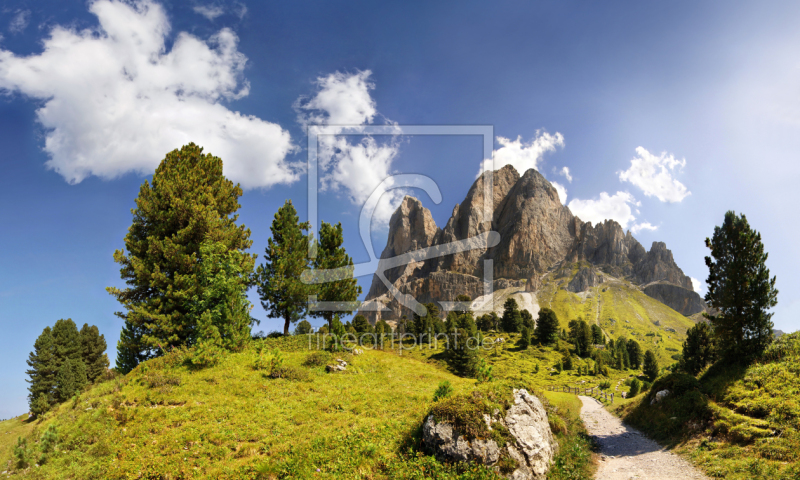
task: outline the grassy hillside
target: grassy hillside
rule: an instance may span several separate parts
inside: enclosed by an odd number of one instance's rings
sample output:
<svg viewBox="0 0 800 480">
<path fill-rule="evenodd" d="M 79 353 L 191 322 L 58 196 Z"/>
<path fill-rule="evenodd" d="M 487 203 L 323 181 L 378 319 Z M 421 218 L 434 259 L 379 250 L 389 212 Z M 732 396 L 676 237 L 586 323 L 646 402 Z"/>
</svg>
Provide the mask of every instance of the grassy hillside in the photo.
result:
<svg viewBox="0 0 800 480">
<path fill-rule="evenodd" d="M 623 335 L 638 341 L 643 349 L 652 349 L 663 366 L 674 362 L 673 356 L 680 353 L 687 330 L 693 326 L 695 322 L 645 294 L 636 286 L 627 281 L 604 274 L 604 283 L 585 292 L 576 294 L 564 289 L 577 272 L 581 265 L 573 264 L 564 269 L 548 273 L 543 279 L 542 287 L 537 294 L 540 307 L 549 308 L 556 312 L 563 328 L 567 328 L 569 320 L 581 317 L 591 324 L 598 324 L 609 338 L 616 338 Z"/>
<path fill-rule="evenodd" d="M 759 361 L 748 367 L 718 364 L 704 372 L 699 379 L 682 374 L 673 374 L 658 380 L 653 386 L 650 394 L 620 408 L 618 412 L 629 421 L 658 439 L 674 446 L 691 456 L 694 462 L 713 477 L 738 480 L 755 478 L 786 479 L 800 478 L 800 370 L 800 333 L 781 336 Z M 660 404 L 649 405 L 653 393 L 666 388 L 674 393 Z"/>
<path fill-rule="evenodd" d="M 305 336 L 265 340 L 283 352 L 287 378 L 271 378 L 253 367 L 257 355 L 255 347 L 227 356 L 219 366 L 195 371 L 184 362 L 185 352 L 176 352 L 140 365 L 130 374 L 97 385 L 35 422 L 23 422 L 21 418 L 1 423 L 0 463 L 13 462 L 12 447 L 19 435 L 27 438 L 31 462 L 41 461 L 41 466 L 15 470 L 21 478 L 90 479 L 156 478 L 163 479 L 200 478 L 254 479 L 259 478 L 448 478 L 480 479 L 497 478 L 494 473 L 475 465 L 445 465 L 421 452 L 420 426 L 431 407 L 434 391 L 444 379 L 450 382 L 456 395 L 474 390 L 476 381 L 453 376 L 437 359 L 419 355 L 366 349 L 362 356 L 338 355 L 351 363 L 345 373 L 325 374 L 323 363 L 308 365 L 309 358 L 320 353 L 309 352 Z M 575 396 L 538 392 L 553 403 L 547 406 L 562 446 L 550 478 L 591 478 L 590 445 L 579 419 Z M 513 370 L 498 363 L 498 371 L 504 372 L 497 381 L 506 386 L 526 386 L 532 390 L 545 383 L 523 369 Z M 59 436 L 55 449 L 46 454 L 40 453 L 45 433 L 54 424 Z M 505 352 L 523 359 L 527 353 Z M 552 382 L 566 380 L 565 374 Z"/>
</svg>

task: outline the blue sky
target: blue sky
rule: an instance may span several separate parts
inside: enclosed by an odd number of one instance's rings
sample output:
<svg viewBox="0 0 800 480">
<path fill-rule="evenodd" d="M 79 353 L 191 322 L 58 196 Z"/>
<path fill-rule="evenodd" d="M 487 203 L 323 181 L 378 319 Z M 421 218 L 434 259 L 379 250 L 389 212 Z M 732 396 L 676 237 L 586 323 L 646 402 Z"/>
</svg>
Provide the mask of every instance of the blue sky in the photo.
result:
<svg viewBox="0 0 800 480">
<path fill-rule="evenodd" d="M 136 3 L 8 0 L 0 8 L 0 329 L 0 419 L 26 411 L 25 359 L 40 331 L 60 318 L 97 325 L 108 341 L 111 361 L 122 322 L 112 314 L 119 308 L 104 287 L 121 284 L 112 251 L 121 248 L 138 188 L 168 150 L 192 140 L 224 159 L 227 174 L 245 186 L 240 220 L 253 230 L 254 252 L 263 253 L 273 214 L 287 197 L 306 215 L 306 123 L 493 125 L 495 134 L 495 160 L 535 168 L 567 190 L 566 202 L 584 221 L 613 217 L 631 229 L 647 249 L 653 241 L 665 241 L 686 274 L 703 281 L 706 276 L 704 241 L 729 208 L 743 213 L 762 234 L 781 293 L 773 321 L 787 332 L 800 329 L 800 260 L 794 241 L 800 234 L 793 212 L 800 201 L 800 133 L 800 5 L 795 2 L 658 2 L 195 2 Z M 347 250 L 359 261 L 367 261 L 367 251 L 358 238 L 359 204 L 384 176 L 396 173 L 423 173 L 437 181 L 444 198 L 438 205 L 419 195 L 441 227 L 465 194 L 482 165 L 481 142 L 477 137 L 431 137 L 332 144 L 320 199 L 320 218 L 344 224 Z M 386 219 L 398 197 L 390 195 L 374 220 L 373 241 L 378 254 L 386 243 Z M 267 319 L 252 294 L 264 331 L 280 328 L 280 321 Z M 365 291 L 372 279 L 360 278 Z"/>
</svg>

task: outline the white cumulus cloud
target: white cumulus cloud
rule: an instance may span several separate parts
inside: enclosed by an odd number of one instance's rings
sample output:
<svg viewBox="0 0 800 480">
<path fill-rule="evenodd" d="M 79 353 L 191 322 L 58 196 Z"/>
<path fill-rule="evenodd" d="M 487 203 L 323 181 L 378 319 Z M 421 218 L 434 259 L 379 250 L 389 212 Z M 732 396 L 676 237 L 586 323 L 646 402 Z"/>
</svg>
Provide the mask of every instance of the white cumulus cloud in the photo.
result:
<svg viewBox="0 0 800 480">
<path fill-rule="evenodd" d="M 556 190 L 558 192 L 559 198 L 562 204 L 566 205 L 567 193 L 567 192 L 566 188 L 562 185 L 558 183 L 553 181 L 554 182 L 551 182 L 552 185 Z"/>
<path fill-rule="evenodd" d="M 636 223 L 631 229 L 632 234 L 636 234 L 644 230 L 654 231 L 658 229 L 658 226 L 655 226 L 648 222 L 643 222 L 639 223 Z M 637 212 L 638 214 L 638 209 Z"/>
<path fill-rule="evenodd" d="M 585 200 L 575 199 L 571 201 L 568 205 L 572 213 L 580 218 L 581 220 L 595 224 L 602 223 L 605 219 L 616 220 L 624 230 L 629 224 L 635 221 L 635 217 L 632 212 L 631 205 L 638 205 L 638 203 L 630 193 L 619 191 L 612 196 L 606 192 L 602 192 L 598 198 Z"/>
<path fill-rule="evenodd" d="M 703 283 L 699 280 L 693 277 L 690 277 L 691 282 L 693 287 L 693 290 L 699 294 L 701 294 L 703 290 Z"/>
<path fill-rule="evenodd" d="M 567 180 L 567 181 L 571 183 L 573 179 L 573 178 L 570 173 L 570 171 L 568 167 L 564 166 L 559 173 L 560 175 L 564 176 Z"/>
<path fill-rule="evenodd" d="M 285 156 L 294 150 L 289 133 L 277 124 L 227 109 L 222 102 L 248 96 L 249 86 L 242 75 L 247 58 L 237 50 L 238 38 L 230 29 L 223 29 L 206 41 L 184 32 L 175 37 L 171 49 L 167 50 L 165 42 L 171 26 L 162 7 L 148 0 L 132 2 L 101 0 L 90 4 L 89 10 L 99 19 L 99 28 L 78 31 L 67 27 L 55 26 L 44 41 L 42 53 L 25 57 L 0 49 L 0 89 L 10 93 L 17 92 L 42 102 L 36 118 L 45 130 L 45 150 L 50 156 L 46 166 L 55 170 L 71 183 L 77 183 L 91 175 L 112 179 L 126 172 L 151 173 L 166 153 L 192 141 L 224 160 L 224 173 L 247 189 L 297 181 L 302 167 L 286 162 Z"/>
<path fill-rule="evenodd" d="M 194 12 L 203 16 L 211 21 L 224 14 L 224 10 L 222 7 L 214 5 L 198 5 L 193 8 Z"/>
<path fill-rule="evenodd" d="M 360 207 L 392 173 L 392 165 L 399 151 L 399 144 L 396 140 L 380 141 L 371 136 L 345 135 L 341 133 L 359 133 L 359 126 L 372 123 L 378 114 L 375 102 L 370 93 L 376 86 L 370 81 L 371 71 L 367 70 L 354 73 L 337 72 L 316 79 L 316 92 L 311 97 L 302 97 L 294 104 L 301 124 L 334 126 L 333 131 L 340 135 L 322 135 L 318 137 L 318 157 L 323 190 L 344 190 L 353 204 Z M 386 226 L 392 214 L 402 200 L 404 192 L 400 190 L 389 190 L 383 196 L 374 214 L 374 220 L 382 227 Z"/>
<path fill-rule="evenodd" d="M 31 14 L 30 10 L 24 10 L 18 12 L 12 19 L 10 23 L 8 28 L 10 32 L 15 34 L 20 33 L 26 29 L 29 23 Z"/>
<path fill-rule="evenodd" d="M 545 153 L 555 151 L 559 147 L 565 146 L 563 134 L 557 132 L 553 135 L 543 131 L 537 131 L 533 139 L 525 143 L 519 135 L 515 141 L 498 135 L 495 139 L 501 147 L 493 151 L 493 169 L 498 170 L 507 165 L 512 165 L 521 175 L 531 168 L 539 171 L 539 165 Z M 484 172 L 488 160 L 484 160 L 477 174 L 476 179 Z"/>
<path fill-rule="evenodd" d="M 685 159 L 677 160 L 673 155 L 663 152 L 658 156 L 652 154 L 639 145 L 636 149 L 637 156 L 631 160 L 631 165 L 629 169 L 618 173 L 620 180 L 629 182 L 638 187 L 648 196 L 656 196 L 660 201 L 673 203 L 682 201 L 685 197 L 691 194 L 685 186 L 677 180 L 672 177 L 677 167 L 678 171 L 687 164 Z"/>
</svg>

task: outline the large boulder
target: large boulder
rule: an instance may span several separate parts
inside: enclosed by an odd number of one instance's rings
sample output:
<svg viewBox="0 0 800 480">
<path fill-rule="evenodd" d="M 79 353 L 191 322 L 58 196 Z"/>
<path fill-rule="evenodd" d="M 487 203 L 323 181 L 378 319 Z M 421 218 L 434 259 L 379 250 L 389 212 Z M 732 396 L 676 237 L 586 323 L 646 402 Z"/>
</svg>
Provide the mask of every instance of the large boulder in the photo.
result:
<svg viewBox="0 0 800 480">
<path fill-rule="evenodd" d="M 423 427 L 423 439 L 426 446 L 438 459 L 445 461 L 472 461 L 492 467 L 507 478 L 518 480 L 544 480 L 558 446 L 550 428 L 546 412 L 540 400 L 523 389 L 514 389 L 513 394 L 513 402 L 503 416 L 497 410 L 494 415 L 484 415 L 484 420 L 489 432 L 503 432 L 500 436 L 489 435 L 484 438 L 469 438 L 448 421 L 436 421 L 434 414 L 428 417 Z M 503 439 L 498 444 L 498 437 Z"/>
</svg>

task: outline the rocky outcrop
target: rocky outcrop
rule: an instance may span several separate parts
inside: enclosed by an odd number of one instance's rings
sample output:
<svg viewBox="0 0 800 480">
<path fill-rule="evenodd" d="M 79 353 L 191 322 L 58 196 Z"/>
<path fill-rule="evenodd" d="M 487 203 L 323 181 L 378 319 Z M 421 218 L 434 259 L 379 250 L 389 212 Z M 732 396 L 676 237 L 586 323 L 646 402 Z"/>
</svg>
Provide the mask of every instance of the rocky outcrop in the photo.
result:
<svg viewBox="0 0 800 480">
<path fill-rule="evenodd" d="M 679 286 L 666 283 L 654 283 L 645 286 L 642 291 L 649 296 L 663 303 L 683 315 L 688 316 L 705 311 L 707 307 L 699 294 L 694 291 Z"/>
<path fill-rule="evenodd" d="M 596 274 L 593 268 L 585 267 L 578 272 L 568 284 L 565 289 L 574 293 L 584 292 L 590 289 L 588 288 L 599 286 L 603 281 L 603 277 Z"/>
<path fill-rule="evenodd" d="M 540 286 L 540 276 L 558 267 L 555 277 L 569 276 L 560 284 L 572 292 L 581 292 L 602 282 L 601 271 L 613 277 L 626 279 L 637 285 L 669 284 L 682 290 L 653 287 L 648 294 L 687 316 L 703 307 L 701 298 L 693 294 L 691 281 L 676 264 L 672 254 L 662 242 L 654 242 L 649 252 L 614 220 L 607 220 L 596 225 L 583 222 L 560 203 L 556 190 L 538 171 L 531 169 L 521 175 L 510 165 L 496 171 L 482 174 L 473 184 L 463 202 L 455 207 L 443 229 L 437 227 L 430 212 L 416 198 L 406 197 L 391 218 L 387 245 L 380 258 L 386 259 L 412 251 L 472 238 L 490 231 L 499 232 L 500 240 L 496 246 L 471 250 L 396 267 L 385 272 L 388 281 L 401 292 L 412 296 L 420 303 L 454 301 L 457 295 L 466 294 L 473 298 L 483 295 L 483 270 L 487 260 L 492 260 L 494 280 L 526 281 L 525 290 L 534 293 Z M 385 304 L 389 311 L 380 312 L 363 308 L 360 312 L 373 321 L 398 319 L 412 313 L 393 297 L 376 275 L 366 298 L 371 307 L 376 303 Z M 490 203 L 494 209 L 490 218 L 486 215 L 485 186 L 490 180 L 492 186 Z M 573 278 L 571 263 L 589 263 L 593 268 L 581 271 Z"/>
<path fill-rule="evenodd" d="M 426 446 L 439 459 L 445 461 L 474 461 L 493 467 L 499 472 L 498 463 L 504 455 L 516 462 L 516 469 L 506 474 L 506 478 L 521 480 L 541 480 L 545 479 L 554 455 L 558 447 L 549 425 L 546 412 L 540 400 L 523 389 L 513 391 L 513 404 L 502 418 L 483 417 L 489 429 L 501 427 L 508 432 L 509 437 L 504 446 L 500 447 L 496 441 L 490 438 L 467 438 L 450 423 L 445 421 L 437 423 L 432 415 L 428 417 L 423 427 L 423 440 Z"/>
<path fill-rule="evenodd" d="M 653 242 L 651 249 L 647 253 L 640 261 L 636 262 L 633 268 L 633 274 L 638 281 L 642 284 L 646 284 L 659 281 L 663 281 L 685 288 L 683 289 L 693 290 L 693 286 L 690 278 L 684 274 L 680 268 L 675 264 L 672 253 L 663 242 Z"/>
<path fill-rule="evenodd" d="M 392 216 L 389 223 L 389 234 L 387 244 L 381 255 L 381 259 L 391 258 L 412 251 L 428 247 L 434 244 L 434 240 L 439 230 L 429 210 L 423 207 L 422 203 L 414 197 L 406 196 Z M 410 264 L 393 268 L 384 271 L 387 278 L 393 285 L 410 277 L 414 276 L 415 272 L 423 266 L 423 262 L 415 262 Z M 367 298 L 376 298 L 389 290 L 378 277 L 374 276 Z M 383 270 L 382 261 L 379 265 L 379 269 Z"/>
</svg>

